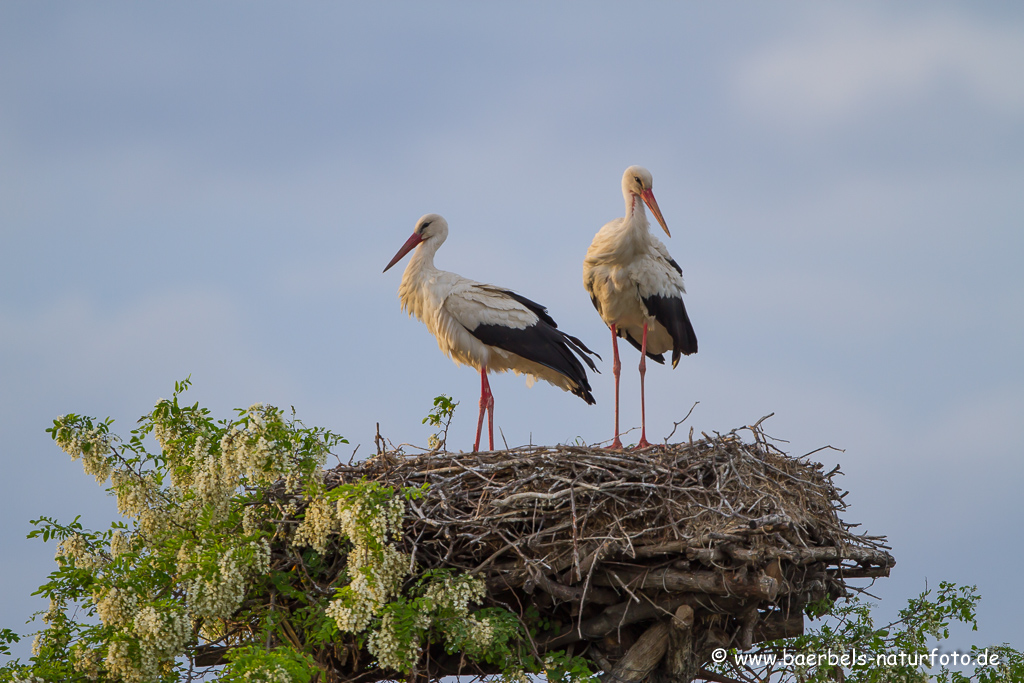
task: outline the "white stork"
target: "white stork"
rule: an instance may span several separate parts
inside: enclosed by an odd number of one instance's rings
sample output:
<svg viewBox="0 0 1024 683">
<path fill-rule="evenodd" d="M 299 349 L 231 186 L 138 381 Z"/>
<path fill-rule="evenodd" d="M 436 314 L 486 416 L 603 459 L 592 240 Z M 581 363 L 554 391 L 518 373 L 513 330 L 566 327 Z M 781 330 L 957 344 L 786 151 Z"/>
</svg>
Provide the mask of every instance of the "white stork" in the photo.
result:
<svg viewBox="0 0 1024 683">
<path fill-rule="evenodd" d="M 626 168 L 622 181 L 622 190 L 625 201 L 626 215 L 604 225 L 595 236 L 584 260 L 583 281 L 596 309 L 611 330 L 613 339 L 613 369 L 615 380 L 615 436 L 611 448 L 622 448 L 619 436 L 619 388 L 620 364 L 616 338 L 623 337 L 641 352 L 640 365 L 642 432 L 638 447 L 650 446 L 646 438 L 644 384 L 647 357 L 664 364 L 664 352 L 671 350 L 673 369 L 677 364 L 681 354 L 697 353 L 697 340 L 682 299 L 684 289 L 681 268 L 671 257 L 663 243 L 651 234 L 644 204 L 648 206 L 666 233 L 671 236 L 652 191 L 652 175 L 639 165 Z"/>
<path fill-rule="evenodd" d="M 481 398 L 474 452 L 478 450 L 484 413 L 488 413 L 489 449 L 493 450 L 493 398 L 486 373 L 511 371 L 528 376 L 528 384 L 539 378 L 580 397 L 588 404 L 595 404 L 586 372 L 577 355 L 596 373 L 596 366 L 586 354 L 594 354 L 578 339 L 559 330 L 544 306 L 506 289 L 473 281 L 434 267 L 434 255 L 447 238 L 449 225 L 441 215 L 427 214 L 420 218 L 413 233 L 383 271 L 388 270 L 412 249 L 417 248 L 404 273 L 399 291 L 402 309 L 421 320 L 436 338 L 440 349 L 458 365 L 465 364 L 479 369 L 481 377 Z"/>
</svg>

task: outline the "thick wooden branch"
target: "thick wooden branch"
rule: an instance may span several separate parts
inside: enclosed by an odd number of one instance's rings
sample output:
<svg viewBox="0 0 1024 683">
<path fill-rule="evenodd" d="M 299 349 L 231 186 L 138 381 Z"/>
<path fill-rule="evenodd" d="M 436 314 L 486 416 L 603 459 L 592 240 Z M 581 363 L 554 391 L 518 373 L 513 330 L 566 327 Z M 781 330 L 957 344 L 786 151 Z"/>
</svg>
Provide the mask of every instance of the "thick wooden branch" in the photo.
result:
<svg viewBox="0 0 1024 683">
<path fill-rule="evenodd" d="M 626 653 L 604 679 L 605 683 L 636 683 L 647 678 L 658 665 L 664 656 L 668 645 L 670 627 L 667 621 L 661 621 L 656 623 L 646 630 L 637 641 Z"/>
<path fill-rule="evenodd" d="M 555 650 L 564 648 L 568 644 L 584 640 L 597 640 L 620 628 L 639 622 L 653 619 L 667 615 L 672 615 L 674 611 L 689 600 L 691 596 L 677 595 L 661 599 L 658 603 L 629 601 L 609 607 L 598 616 L 566 627 L 559 633 L 537 644 L 545 650 Z"/>
<path fill-rule="evenodd" d="M 780 613 L 774 613 L 767 618 L 758 622 L 754 628 L 752 642 L 757 643 L 799 636 L 804 634 L 804 617 L 802 612 L 798 611 L 789 616 L 785 616 Z"/>
<path fill-rule="evenodd" d="M 632 589 L 653 590 L 663 590 L 667 592 L 688 592 L 756 598 L 770 601 L 775 599 L 779 592 L 779 582 L 765 574 L 759 574 L 751 580 L 744 580 L 726 573 L 707 571 L 686 572 L 668 568 L 650 570 L 631 568 L 609 568 L 595 575 L 593 580 L 597 585 L 612 586 L 625 585 Z"/>
<path fill-rule="evenodd" d="M 590 587 L 586 589 L 567 586 L 556 582 L 539 573 L 524 584 L 524 590 L 528 593 L 532 593 L 535 585 L 554 597 L 565 602 L 573 602 L 578 603 L 589 602 L 608 605 L 619 603 L 622 598 L 612 591 Z"/>
<path fill-rule="evenodd" d="M 880 550 L 851 547 L 844 548 L 828 547 L 789 549 L 774 547 L 767 547 L 755 550 L 738 547 L 728 543 L 712 547 L 697 547 L 697 540 L 688 539 L 659 544 L 634 547 L 633 557 L 640 558 L 677 555 L 682 554 L 692 560 L 696 560 L 709 565 L 721 565 L 733 560 L 748 564 L 764 564 L 775 559 L 784 559 L 795 565 L 805 565 L 820 562 L 836 562 L 847 560 L 856 562 L 866 567 L 890 568 L 895 566 L 895 559 L 887 552 Z"/>
</svg>

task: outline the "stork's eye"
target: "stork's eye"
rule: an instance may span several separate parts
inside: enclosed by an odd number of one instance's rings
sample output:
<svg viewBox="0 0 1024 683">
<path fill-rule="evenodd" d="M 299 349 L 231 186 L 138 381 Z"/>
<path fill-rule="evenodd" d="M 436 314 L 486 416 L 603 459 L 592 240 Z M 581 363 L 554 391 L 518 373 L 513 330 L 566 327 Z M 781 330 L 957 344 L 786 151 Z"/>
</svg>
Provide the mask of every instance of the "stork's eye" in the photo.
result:
<svg viewBox="0 0 1024 683">
<path fill-rule="evenodd" d="M 640 185 L 641 189 L 643 186 L 643 184 L 641 180 L 638 176 L 634 176 L 634 179 L 638 185 Z"/>
<path fill-rule="evenodd" d="M 431 223 L 431 221 L 427 221 L 420 226 L 420 232 L 422 233 Z"/>
</svg>

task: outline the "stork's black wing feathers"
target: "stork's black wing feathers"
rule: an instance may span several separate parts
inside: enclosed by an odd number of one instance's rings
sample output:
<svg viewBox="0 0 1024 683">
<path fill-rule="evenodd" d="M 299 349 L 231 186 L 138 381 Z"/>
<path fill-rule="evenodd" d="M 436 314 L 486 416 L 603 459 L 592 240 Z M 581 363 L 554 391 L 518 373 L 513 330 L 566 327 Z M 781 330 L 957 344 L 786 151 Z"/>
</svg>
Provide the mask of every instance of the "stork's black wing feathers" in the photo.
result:
<svg viewBox="0 0 1024 683">
<path fill-rule="evenodd" d="M 672 366 L 676 367 L 681 355 L 689 355 L 697 352 L 698 348 L 697 339 L 691 323 L 688 317 L 683 300 L 678 296 L 667 296 L 653 295 L 649 297 L 643 297 L 642 300 L 649 314 L 667 329 L 673 341 Z M 639 346 L 636 342 L 630 339 L 635 346 Z"/>
<path fill-rule="evenodd" d="M 535 324 L 523 329 L 517 329 L 495 324 L 482 324 L 468 331 L 483 343 L 505 350 L 549 368 L 571 380 L 576 385 L 571 391 L 589 404 L 595 403 L 585 368 L 579 359 L 584 360 L 591 370 L 597 372 L 596 366 L 586 354 L 594 354 L 580 340 L 557 329 L 544 307 L 530 300 L 510 292 L 511 296 L 538 315 L 539 320 Z"/>
</svg>

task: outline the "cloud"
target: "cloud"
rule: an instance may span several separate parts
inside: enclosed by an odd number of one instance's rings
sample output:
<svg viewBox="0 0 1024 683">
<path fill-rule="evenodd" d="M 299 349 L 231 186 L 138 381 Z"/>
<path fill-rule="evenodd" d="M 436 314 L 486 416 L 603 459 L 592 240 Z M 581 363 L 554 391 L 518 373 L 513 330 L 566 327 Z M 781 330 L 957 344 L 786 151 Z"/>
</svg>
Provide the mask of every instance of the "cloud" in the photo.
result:
<svg viewBox="0 0 1024 683">
<path fill-rule="evenodd" d="M 949 14 L 898 23 L 884 23 L 880 18 L 856 9 L 853 14 L 831 15 L 805 26 L 801 35 L 791 36 L 747 57 L 738 65 L 734 85 L 736 98 L 748 112 L 793 125 L 830 125 L 895 104 L 912 103 L 950 86 L 997 112 L 1019 113 L 1024 107 L 1024 81 L 1019 76 L 1019 65 L 1024 63 L 1024 29 L 1016 25 L 991 26 Z"/>
</svg>

